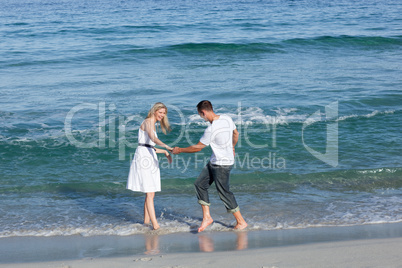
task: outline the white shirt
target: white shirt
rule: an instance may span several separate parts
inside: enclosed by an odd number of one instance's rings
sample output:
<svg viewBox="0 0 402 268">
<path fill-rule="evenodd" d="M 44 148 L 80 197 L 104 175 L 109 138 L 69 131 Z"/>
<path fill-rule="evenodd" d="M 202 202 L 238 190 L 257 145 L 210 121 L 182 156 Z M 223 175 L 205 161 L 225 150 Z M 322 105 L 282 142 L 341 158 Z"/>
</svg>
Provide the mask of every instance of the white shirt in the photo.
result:
<svg viewBox="0 0 402 268">
<path fill-rule="evenodd" d="M 207 146 L 210 145 L 212 149 L 213 153 L 210 159 L 210 163 L 217 165 L 234 165 L 233 142 L 233 131 L 237 128 L 230 116 L 224 115 L 220 115 L 219 119 L 215 120 L 208 126 L 200 140 L 200 142 Z"/>
</svg>

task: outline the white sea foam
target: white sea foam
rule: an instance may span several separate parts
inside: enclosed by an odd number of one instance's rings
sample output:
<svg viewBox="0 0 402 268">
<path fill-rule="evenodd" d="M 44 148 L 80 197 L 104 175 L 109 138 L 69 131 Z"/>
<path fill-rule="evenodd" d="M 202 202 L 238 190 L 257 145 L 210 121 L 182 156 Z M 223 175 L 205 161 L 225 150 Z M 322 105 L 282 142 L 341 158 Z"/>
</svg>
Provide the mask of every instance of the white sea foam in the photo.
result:
<svg viewBox="0 0 402 268">
<path fill-rule="evenodd" d="M 301 122 L 307 118 L 307 115 L 303 114 L 295 114 L 298 110 L 295 108 L 289 108 L 283 109 L 279 108 L 270 111 L 276 113 L 272 115 L 266 113 L 261 107 L 249 107 L 245 108 L 238 108 L 236 112 L 234 112 L 224 109 L 217 109 L 216 113 L 221 114 L 225 114 L 231 117 L 234 121 L 236 125 L 247 125 L 247 126 L 256 124 L 279 125 L 286 125 L 293 122 Z M 187 124 L 191 123 L 199 125 L 208 125 L 198 114 L 193 114 L 187 117 L 189 118 L 179 124 Z"/>
<path fill-rule="evenodd" d="M 300 215 L 296 205 L 294 210 L 290 209 L 285 210 L 275 205 L 270 206 L 267 210 L 262 208 L 258 210 L 258 214 L 254 214 L 247 206 L 243 205 L 243 213 L 249 225 L 247 230 L 267 230 L 290 229 L 299 229 L 330 226 L 350 226 L 366 224 L 391 223 L 402 222 L 402 218 L 400 208 L 400 197 L 396 196 L 391 196 L 384 198 L 381 196 L 374 196 L 362 201 L 362 204 L 357 205 L 353 200 L 345 200 L 339 199 L 328 203 L 322 202 L 322 209 L 320 202 L 311 206 L 306 213 Z M 0 231 L 0 237 L 40 236 L 44 237 L 53 236 L 69 236 L 73 235 L 90 236 L 112 235 L 121 236 L 125 236 L 152 233 L 151 226 L 147 226 L 139 223 L 132 223 L 125 221 L 121 221 L 113 223 L 105 223 L 101 219 L 93 218 L 87 224 L 82 222 L 69 222 L 67 226 L 60 223 L 54 223 L 50 225 L 44 222 L 33 225 L 31 228 L 17 228 L 7 227 Z M 193 218 L 185 216 L 181 217 L 175 216 L 175 219 L 166 219 L 163 214 L 157 218 L 161 228 L 157 234 L 186 233 L 196 231 L 201 223 L 201 218 Z M 214 210 L 214 222 L 207 230 L 217 232 L 222 232 L 231 231 L 235 223 L 234 218 L 224 213 L 217 215 Z M 303 203 L 308 203 L 307 198 Z M 283 204 L 286 205 L 286 197 Z"/>
<path fill-rule="evenodd" d="M 318 111 L 312 118 L 312 114 L 298 113 L 298 108 L 277 108 L 270 111 L 276 113 L 272 115 L 269 114 L 259 107 L 249 107 L 247 108 L 237 109 L 236 113 L 223 109 L 216 110 L 224 115 L 225 113 L 232 118 L 237 125 L 251 125 L 258 124 L 281 125 L 286 125 L 290 123 L 301 123 L 310 124 L 321 121 L 326 121 L 325 113 Z M 395 110 L 380 111 L 376 110 L 370 113 L 361 115 L 355 114 L 341 116 L 333 120 L 336 122 L 343 121 L 354 118 L 371 118 L 377 116 L 377 115 L 392 114 L 396 112 Z M 189 116 L 188 118 L 179 124 L 186 124 L 191 123 L 199 125 L 208 125 L 197 113 Z"/>
<path fill-rule="evenodd" d="M 389 114 L 394 114 L 396 111 L 397 110 L 393 110 L 381 111 L 376 110 L 371 113 L 363 115 L 359 115 L 355 114 L 344 116 L 339 117 L 336 121 L 344 121 L 349 119 L 358 118 L 362 118 L 360 117 L 366 118 L 370 118 L 374 117 L 378 115 Z"/>
<path fill-rule="evenodd" d="M 269 111 L 265 111 L 259 107 L 240 107 L 235 111 L 221 108 L 217 110 L 217 113 L 226 114 L 234 120 L 235 124 L 240 126 L 265 125 L 269 126 L 278 125 L 287 125 L 291 123 L 299 123 L 310 124 L 324 120 L 325 121 L 325 114 L 319 112 L 312 116 L 312 114 L 301 113 L 297 108 L 276 108 Z M 13 136 L 13 142 L 28 142 L 34 140 L 38 140 L 50 138 L 55 139 L 61 139 L 66 137 L 66 128 L 54 128 L 45 123 L 41 123 L 36 127 L 27 129 L 28 134 L 23 134 L 19 137 Z M 75 126 L 70 132 L 73 137 L 79 137 L 93 140 L 95 141 L 99 139 L 100 126 L 103 126 L 102 131 L 106 136 L 109 130 L 105 130 L 103 125 L 98 122 L 86 127 L 78 128 Z M 209 124 L 201 118 L 198 114 L 191 114 L 179 120 L 173 120 L 172 125 L 185 126 L 189 127 L 193 124 L 200 126 L 206 126 Z M 357 114 L 346 115 L 338 117 L 335 122 L 345 121 L 356 118 L 372 118 L 379 115 L 394 114 L 397 110 L 380 111 L 376 110 L 370 113 L 361 115 Z M 119 121 L 114 123 L 119 133 L 124 130 L 127 133 L 134 133 L 138 130 L 139 125 L 131 123 L 119 125 Z M 6 124 L 4 128 L 8 131 L 19 129 L 15 124 Z M 3 141 L 8 138 L 3 133 L 0 137 Z"/>
<path fill-rule="evenodd" d="M 385 168 L 379 168 L 379 169 L 363 170 L 357 170 L 357 173 L 366 174 L 373 174 L 385 172 L 389 173 L 393 173 L 397 172 L 397 169 Z"/>
</svg>

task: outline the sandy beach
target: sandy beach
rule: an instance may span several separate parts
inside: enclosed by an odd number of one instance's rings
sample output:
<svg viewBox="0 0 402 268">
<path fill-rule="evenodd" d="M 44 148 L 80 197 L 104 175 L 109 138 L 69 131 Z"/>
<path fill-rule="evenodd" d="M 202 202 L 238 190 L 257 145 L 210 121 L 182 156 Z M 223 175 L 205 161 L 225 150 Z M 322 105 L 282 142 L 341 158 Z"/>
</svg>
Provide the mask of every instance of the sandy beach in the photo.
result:
<svg viewBox="0 0 402 268">
<path fill-rule="evenodd" d="M 147 235 L 122 237 L 111 236 L 83 237 L 78 236 L 62 237 L 28 237 L 4 238 L 0 239 L 0 249 L 2 253 L 1 267 L 142 267 L 324 267 L 402 267 L 402 259 L 400 252 L 402 245 L 402 224 L 383 224 L 363 226 L 313 228 L 290 230 L 227 232 L 183 233 L 165 235 L 151 232 Z"/>
<path fill-rule="evenodd" d="M 402 246 L 402 238 L 395 238 L 393 239 L 382 239 L 360 240 L 337 242 L 317 243 L 304 245 L 237 251 L 206 253 L 186 253 L 147 255 L 131 257 L 109 258 L 88 258 L 76 260 L 48 262 L 7 264 L 0 267 L 18 267 L 22 268 L 29 267 L 99 267 L 402 267 L 402 258 L 400 254 L 400 250 Z"/>
</svg>

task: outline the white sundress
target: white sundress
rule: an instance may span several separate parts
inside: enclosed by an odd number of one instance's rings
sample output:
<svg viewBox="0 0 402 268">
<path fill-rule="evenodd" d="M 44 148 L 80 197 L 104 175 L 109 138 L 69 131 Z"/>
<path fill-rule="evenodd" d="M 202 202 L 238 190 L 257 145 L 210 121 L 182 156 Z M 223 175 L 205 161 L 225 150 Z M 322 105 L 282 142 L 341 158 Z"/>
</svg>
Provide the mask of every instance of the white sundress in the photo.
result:
<svg viewBox="0 0 402 268">
<path fill-rule="evenodd" d="M 126 188 L 133 191 L 137 191 L 146 193 L 149 192 L 156 192 L 161 191 L 161 185 L 159 164 L 155 150 L 151 148 L 139 145 L 136 149 L 134 157 L 131 164 Z M 138 136 L 138 143 L 143 144 L 148 144 L 154 146 L 156 145 L 150 138 L 147 132 L 139 129 Z"/>
</svg>

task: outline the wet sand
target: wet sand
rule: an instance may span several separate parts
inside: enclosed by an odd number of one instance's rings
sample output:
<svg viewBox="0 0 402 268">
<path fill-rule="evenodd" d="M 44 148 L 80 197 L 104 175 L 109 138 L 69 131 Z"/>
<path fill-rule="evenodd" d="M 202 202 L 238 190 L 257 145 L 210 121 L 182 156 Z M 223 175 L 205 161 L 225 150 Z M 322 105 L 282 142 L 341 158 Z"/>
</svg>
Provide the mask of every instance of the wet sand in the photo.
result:
<svg viewBox="0 0 402 268">
<path fill-rule="evenodd" d="M 26 237 L 0 238 L 0 245 L 1 256 L 0 267 L 129 267 L 243 267 L 309 267 L 402 267 L 402 258 L 399 251 L 402 246 L 402 224 L 384 224 L 344 227 L 330 227 L 284 230 L 262 231 L 218 232 L 160 234 L 153 232 L 143 235 L 122 237 L 110 236 L 84 237 L 80 236 L 60 237 Z"/>
</svg>

